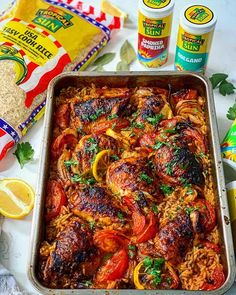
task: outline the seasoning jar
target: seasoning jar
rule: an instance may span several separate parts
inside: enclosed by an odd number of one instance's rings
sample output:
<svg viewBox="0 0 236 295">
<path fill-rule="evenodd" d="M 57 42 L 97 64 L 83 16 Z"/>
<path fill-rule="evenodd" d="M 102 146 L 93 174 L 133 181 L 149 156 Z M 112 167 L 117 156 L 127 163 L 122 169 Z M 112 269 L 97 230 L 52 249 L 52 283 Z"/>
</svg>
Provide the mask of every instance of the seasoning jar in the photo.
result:
<svg viewBox="0 0 236 295">
<path fill-rule="evenodd" d="M 138 58 L 141 64 L 147 67 L 151 67 L 153 68 L 158 67 L 166 63 L 168 58 L 168 51 L 170 34 L 171 30 L 172 18 L 174 4 L 174 0 L 140 0 L 139 3 L 138 30 Z"/>
<path fill-rule="evenodd" d="M 206 67 L 212 40 L 214 30 L 217 19 L 215 14 L 212 10 L 205 6 L 201 5 L 191 5 L 183 9 L 180 16 L 180 22 L 177 40 L 177 43 L 175 59 L 175 69 L 182 71 L 184 70 L 191 71 L 204 72 Z"/>
</svg>

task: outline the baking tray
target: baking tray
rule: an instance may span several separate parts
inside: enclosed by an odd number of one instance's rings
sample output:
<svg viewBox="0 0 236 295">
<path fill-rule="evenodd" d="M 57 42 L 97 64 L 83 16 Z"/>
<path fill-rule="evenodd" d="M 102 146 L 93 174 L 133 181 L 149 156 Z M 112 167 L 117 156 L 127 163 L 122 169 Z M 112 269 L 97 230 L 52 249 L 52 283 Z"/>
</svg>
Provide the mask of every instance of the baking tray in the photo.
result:
<svg viewBox="0 0 236 295">
<path fill-rule="evenodd" d="M 28 276 L 35 288 L 43 294 L 82 294 L 86 295 L 91 294 L 107 294 L 117 295 L 124 294 L 138 294 L 142 295 L 163 294 L 177 295 L 190 294 L 204 294 L 208 293 L 216 295 L 225 293 L 233 284 L 235 275 L 235 262 L 231 230 L 223 170 L 219 141 L 215 110 L 212 89 L 209 80 L 202 75 L 194 73 L 188 72 L 160 71 L 162 72 L 114 72 L 96 73 L 92 72 L 70 73 L 63 73 L 53 79 L 50 83 L 48 89 L 46 110 L 44 126 L 44 133 L 42 141 L 42 149 L 37 188 L 32 228 L 31 247 L 28 269 Z M 208 136 L 210 151 L 212 155 L 212 167 L 215 189 L 218 194 L 218 223 L 222 235 L 223 261 L 224 268 L 226 272 L 226 280 L 223 286 L 217 290 L 209 291 L 160 290 L 144 290 L 128 289 L 124 290 L 80 289 L 50 289 L 43 286 L 38 279 L 37 272 L 38 250 L 43 239 L 44 229 L 43 215 L 44 211 L 44 194 L 48 173 L 48 168 L 51 132 L 52 131 L 54 100 L 62 88 L 66 88 L 70 86 L 79 87 L 89 85 L 92 83 L 99 87 L 105 86 L 118 87 L 153 86 L 167 88 L 171 85 L 172 90 L 176 91 L 182 88 L 192 88 L 197 89 L 200 95 L 206 97 L 206 112 L 207 122 L 210 127 Z"/>
</svg>

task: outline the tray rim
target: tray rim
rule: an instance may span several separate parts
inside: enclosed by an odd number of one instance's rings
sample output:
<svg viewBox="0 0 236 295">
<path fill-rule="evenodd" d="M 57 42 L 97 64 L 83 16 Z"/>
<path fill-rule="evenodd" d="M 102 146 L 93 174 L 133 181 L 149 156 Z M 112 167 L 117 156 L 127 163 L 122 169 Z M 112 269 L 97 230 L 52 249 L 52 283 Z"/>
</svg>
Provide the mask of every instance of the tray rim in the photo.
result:
<svg viewBox="0 0 236 295">
<path fill-rule="evenodd" d="M 139 293 L 140 295 L 149 294 L 171 295 L 194 294 L 204 294 L 208 293 L 214 295 L 224 294 L 231 287 L 234 282 L 235 272 L 235 259 L 233 247 L 231 228 L 230 224 L 226 224 L 225 220 L 229 220 L 229 213 L 226 192 L 223 168 L 222 160 L 220 151 L 220 147 L 215 107 L 212 88 L 211 84 L 208 78 L 201 74 L 192 72 L 160 71 L 156 71 L 148 72 L 144 71 L 138 72 L 102 72 L 100 73 L 83 71 L 85 72 L 65 72 L 52 79 L 48 86 L 46 108 L 43 131 L 43 138 L 41 148 L 41 159 L 39 167 L 39 172 L 36 190 L 35 203 L 35 208 L 33 216 L 30 243 L 30 252 L 28 264 L 28 278 L 35 289 L 45 294 L 73 294 L 77 293 L 81 294 L 95 294 L 99 295 L 106 294 L 135 294 Z M 40 231 L 38 221 L 40 217 L 41 198 L 42 188 L 40 185 L 43 181 L 43 172 L 47 160 L 45 148 L 47 145 L 48 137 L 50 126 L 49 121 L 52 108 L 53 92 L 55 86 L 62 78 L 96 77 L 102 78 L 107 76 L 124 77 L 158 76 L 162 77 L 167 76 L 177 76 L 179 77 L 190 76 L 198 78 L 201 82 L 205 84 L 209 117 L 209 125 L 211 132 L 214 131 L 214 136 L 210 136 L 213 144 L 213 156 L 215 160 L 215 170 L 217 182 L 217 188 L 219 195 L 220 208 L 223 225 L 222 224 L 223 234 L 223 243 L 227 246 L 225 250 L 226 254 L 228 269 L 228 276 L 223 286 L 217 290 L 207 291 L 168 290 L 156 290 L 118 289 L 111 290 L 103 289 L 52 289 L 44 287 L 38 280 L 34 272 L 35 263 L 37 252 L 37 242 Z"/>
</svg>

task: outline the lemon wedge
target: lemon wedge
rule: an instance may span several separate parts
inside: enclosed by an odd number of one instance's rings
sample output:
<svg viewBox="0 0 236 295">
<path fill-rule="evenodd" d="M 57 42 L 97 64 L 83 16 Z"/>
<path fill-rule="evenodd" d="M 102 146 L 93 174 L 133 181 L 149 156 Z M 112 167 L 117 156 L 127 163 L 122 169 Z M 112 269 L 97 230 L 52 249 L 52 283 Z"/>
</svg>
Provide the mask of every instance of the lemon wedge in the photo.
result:
<svg viewBox="0 0 236 295">
<path fill-rule="evenodd" d="M 101 0 L 101 10 L 104 12 L 113 16 L 120 17 L 126 19 L 128 15 L 128 14 L 123 11 L 107 0 Z"/>
<path fill-rule="evenodd" d="M 24 181 L 20 179 L 15 179 L 7 178 L 0 181 L 0 213 L 6 217 L 16 219 L 20 219 L 29 214 L 33 207 L 35 194 L 31 186 Z"/>
<path fill-rule="evenodd" d="M 92 171 L 93 175 L 97 182 L 102 182 L 104 179 L 104 177 L 106 174 L 107 169 L 110 163 L 110 155 L 111 151 L 109 150 L 101 150 L 96 156 L 93 162 L 92 167 Z"/>
</svg>

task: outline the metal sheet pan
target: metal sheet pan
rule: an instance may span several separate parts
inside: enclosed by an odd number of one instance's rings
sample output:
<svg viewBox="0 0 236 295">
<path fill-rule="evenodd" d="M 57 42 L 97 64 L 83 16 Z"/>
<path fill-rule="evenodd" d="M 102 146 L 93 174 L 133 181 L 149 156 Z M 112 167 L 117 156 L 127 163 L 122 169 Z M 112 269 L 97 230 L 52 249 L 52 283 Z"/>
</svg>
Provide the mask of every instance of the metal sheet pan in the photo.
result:
<svg viewBox="0 0 236 295">
<path fill-rule="evenodd" d="M 202 75 L 194 73 L 180 72 L 163 71 L 159 72 L 114 72 L 96 73 L 92 72 L 70 73 L 64 73 L 54 78 L 48 86 L 47 100 L 41 158 L 39 172 L 32 228 L 31 249 L 28 270 L 28 276 L 35 288 L 43 294 L 97 294 L 112 294 L 116 295 L 123 294 L 138 294 L 142 295 L 161 294 L 179 295 L 188 294 L 204 294 L 208 293 L 216 295 L 225 293 L 233 284 L 235 275 L 235 263 L 233 246 L 226 193 L 222 162 L 220 151 L 215 109 L 214 105 L 212 89 L 209 80 Z M 154 86 L 168 88 L 169 84 L 174 91 L 188 87 L 197 89 L 200 94 L 206 98 L 206 111 L 207 123 L 209 126 L 209 135 L 208 133 L 210 151 L 212 155 L 212 169 L 216 194 L 218 195 L 218 224 L 222 235 L 223 259 L 224 268 L 226 272 L 226 280 L 224 284 L 220 289 L 212 291 L 159 290 L 100 290 L 84 289 L 80 290 L 62 289 L 48 289 L 41 284 L 37 277 L 37 270 L 38 252 L 40 244 L 43 239 L 44 229 L 43 215 L 44 209 L 44 194 L 48 171 L 48 165 L 53 116 L 54 100 L 59 93 L 61 89 L 70 86 L 78 87 L 90 85 L 92 82 L 97 86 L 123 87 L 148 86 Z"/>
</svg>

